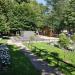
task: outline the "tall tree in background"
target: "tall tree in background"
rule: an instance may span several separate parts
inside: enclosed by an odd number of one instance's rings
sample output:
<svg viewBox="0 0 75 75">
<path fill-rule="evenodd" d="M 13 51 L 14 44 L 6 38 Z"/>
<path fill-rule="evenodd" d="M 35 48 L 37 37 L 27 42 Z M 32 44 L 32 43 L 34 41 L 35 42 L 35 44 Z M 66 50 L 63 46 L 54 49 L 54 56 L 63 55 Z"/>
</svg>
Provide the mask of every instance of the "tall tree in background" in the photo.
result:
<svg viewBox="0 0 75 75">
<path fill-rule="evenodd" d="M 74 17 L 75 12 L 74 9 L 75 1 L 73 0 L 46 0 L 47 2 L 47 4 L 50 9 L 48 9 L 52 11 L 49 12 L 51 16 L 49 16 L 53 18 L 50 19 L 54 20 L 51 22 L 53 23 L 53 27 L 59 31 L 63 30 L 64 29 L 70 30 L 73 29 L 73 31 L 75 27 L 73 26 L 75 26 L 74 23 L 75 15 Z M 54 16 L 55 17 L 53 17 L 53 16 Z"/>
</svg>

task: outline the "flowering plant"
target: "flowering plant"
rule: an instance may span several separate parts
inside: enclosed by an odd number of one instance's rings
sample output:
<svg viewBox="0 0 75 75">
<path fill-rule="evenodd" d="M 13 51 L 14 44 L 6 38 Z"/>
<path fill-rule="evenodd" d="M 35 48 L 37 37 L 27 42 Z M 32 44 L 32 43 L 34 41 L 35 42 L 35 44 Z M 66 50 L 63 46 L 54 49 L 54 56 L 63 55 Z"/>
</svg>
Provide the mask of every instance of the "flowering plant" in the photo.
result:
<svg viewBox="0 0 75 75">
<path fill-rule="evenodd" d="M 9 49 L 8 50 L 7 46 L 4 45 L 0 45 L 0 68 L 6 67 L 6 66 L 10 64 L 10 60 Z"/>
</svg>

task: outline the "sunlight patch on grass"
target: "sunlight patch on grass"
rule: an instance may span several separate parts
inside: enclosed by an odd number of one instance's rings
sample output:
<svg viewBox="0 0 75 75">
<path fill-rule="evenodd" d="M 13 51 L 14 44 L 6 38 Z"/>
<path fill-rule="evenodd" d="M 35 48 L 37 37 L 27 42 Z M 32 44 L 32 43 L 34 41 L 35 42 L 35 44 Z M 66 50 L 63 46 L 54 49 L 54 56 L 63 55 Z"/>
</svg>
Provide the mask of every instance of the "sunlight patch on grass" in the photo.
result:
<svg viewBox="0 0 75 75">
<path fill-rule="evenodd" d="M 51 66 L 56 67 L 66 75 L 75 75 L 75 52 L 66 50 L 63 50 L 53 46 L 46 43 L 34 43 L 31 45 L 24 44 L 29 48 L 30 48 L 31 51 L 40 58 L 41 58 L 46 61 L 48 62 L 49 66 Z M 31 48 L 31 46 L 32 46 L 32 47 Z"/>
</svg>

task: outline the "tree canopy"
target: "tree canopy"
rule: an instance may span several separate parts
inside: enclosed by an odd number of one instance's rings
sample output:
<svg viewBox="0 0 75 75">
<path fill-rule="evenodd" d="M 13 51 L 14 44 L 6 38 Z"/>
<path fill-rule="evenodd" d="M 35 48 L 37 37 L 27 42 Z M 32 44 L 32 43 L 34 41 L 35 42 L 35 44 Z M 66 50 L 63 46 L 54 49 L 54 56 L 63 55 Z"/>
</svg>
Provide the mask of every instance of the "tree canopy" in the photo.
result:
<svg viewBox="0 0 75 75">
<path fill-rule="evenodd" d="M 8 32 L 12 29 L 16 29 L 29 30 L 35 30 L 44 26 L 48 26 L 54 30 L 57 30 L 59 32 L 64 29 L 66 29 L 70 31 L 73 30 L 71 31 L 75 32 L 75 0 L 45 0 L 47 4 L 47 5 L 40 4 L 35 0 L 0 0 L 0 31 L 5 32 L 9 31 Z"/>
<path fill-rule="evenodd" d="M 71 30 L 73 30 L 74 32 L 75 26 L 75 9 L 74 11 L 75 7 L 75 0 L 45 0 L 47 1 L 47 5 L 49 8 L 49 10 L 52 10 L 47 13 L 51 16 L 48 16 L 48 20 L 52 20 L 52 22 L 49 22 L 49 25 L 52 25 L 53 28 L 58 30 L 59 31 L 64 30 L 62 29 L 66 29 L 70 31 Z"/>
<path fill-rule="evenodd" d="M 38 4 L 36 1 L 32 0 L 0 0 L 0 31 L 8 31 L 12 29 L 16 29 L 29 30 L 33 30 L 37 29 L 37 28 L 42 26 L 44 23 L 44 17 L 45 11 L 47 7 L 41 4 Z"/>
</svg>

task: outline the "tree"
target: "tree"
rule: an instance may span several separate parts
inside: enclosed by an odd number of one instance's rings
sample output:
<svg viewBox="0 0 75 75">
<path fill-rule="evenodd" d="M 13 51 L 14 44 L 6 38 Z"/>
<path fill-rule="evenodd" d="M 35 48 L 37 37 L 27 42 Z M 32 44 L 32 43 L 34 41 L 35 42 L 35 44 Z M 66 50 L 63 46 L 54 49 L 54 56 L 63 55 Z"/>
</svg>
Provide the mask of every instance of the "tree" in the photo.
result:
<svg viewBox="0 0 75 75">
<path fill-rule="evenodd" d="M 75 13 L 74 8 L 75 1 L 73 0 L 46 0 L 48 3 L 48 5 L 50 9 L 48 10 L 52 10 L 49 12 L 51 16 L 49 17 L 53 16 L 55 17 L 52 17 L 54 22 L 54 24 L 53 24 L 55 28 L 56 29 L 60 31 L 64 29 L 70 30 L 73 29 L 73 31 L 75 27 L 74 26 L 74 18 L 75 20 L 74 13 Z M 50 12 L 52 11 L 52 13 Z"/>
<path fill-rule="evenodd" d="M 5 31 L 9 31 L 10 27 L 9 22 L 9 13 L 11 10 L 10 11 L 11 7 L 11 4 L 9 0 L 0 0 L 0 31 L 7 32 Z M 9 9 L 9 7 L 10 7 L 10 8 Z"/>
<path fill-rule="evenodd" d="M 44 22 L 44 17 L 45 19 L 44 13 L 45 15 L 46 6 L 45 6 L 41 4 L 39 4 L 35 1 L 30 0 L 28 3 L 28 0 L 0 0 L 0 25 L 1 29 L 0 29 L 3 33 L 3 31 L 7 32 L 7 29 L 9 31 L 14 29 L 18 30 L 16 29 L 29 30 L 35 30 L 42 26 L 43 26 Z M 17 2 L 20 1 L 20 3 Z"/>
<path fill-rule="evenodd" d="M 43 4 L 39 4 L 35 1 L 32 1 L 30 7 L 31 5 L 32 10 L 34 14 L 32 14 L 32 19 L 36 25 L 37 28 L 39 28 L 43 26 L 44 26 L 45 22 L 45 17 L 46 19 L 45 13 L 47 9 L 47 6 L 41 5 Z"/>
<path fill-rule="evenodd" d="M 18 2 L 20 4 L 23 2 L 29 3 L 31 1 L 29 0 L 16 0 L 16 2 Z"/>
</svg>

